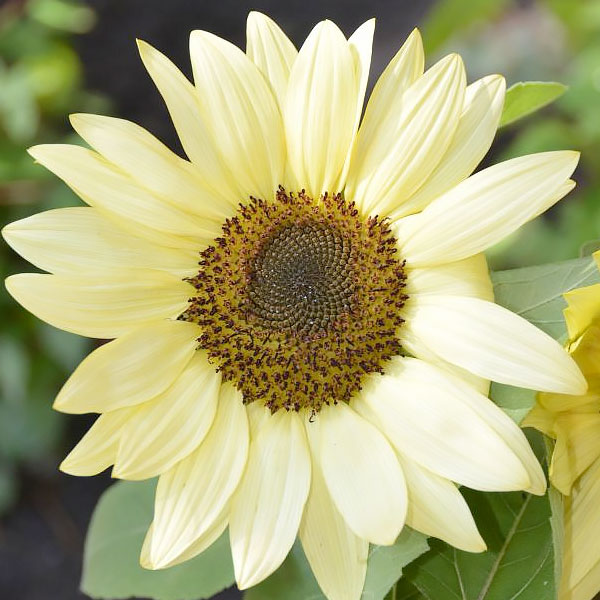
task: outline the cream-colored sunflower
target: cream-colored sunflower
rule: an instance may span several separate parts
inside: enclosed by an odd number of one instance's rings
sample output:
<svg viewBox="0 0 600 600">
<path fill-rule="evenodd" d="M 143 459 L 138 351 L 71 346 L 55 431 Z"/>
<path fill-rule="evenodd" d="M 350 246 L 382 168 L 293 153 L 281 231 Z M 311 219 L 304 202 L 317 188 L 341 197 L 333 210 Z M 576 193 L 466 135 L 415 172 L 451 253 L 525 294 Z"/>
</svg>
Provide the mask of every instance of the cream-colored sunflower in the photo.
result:
<svg viewBox="0 0 600 600">
<path fill-rule="evenodd" d="M 360 598 L 369 544 L 392 544 L 405 524 L 471 552 L 486 548 L 456 483 L 482 490 L 545 492 L 545 478 L 520 429 L 487 398 L 489 380 L 546 391 L 581 394 L 587 386 L 577 366 L 557 343 L 524 320 L 495 304 L 483 251 L 556 202 L 575 185 L 569 179 L 579 159 L 576 152 L 549 152 L 511 160 L 470 175 L 492 143 L 503 104 L 505 81 L 495 74 L 467 86 L 461 57 L 448 55 L 425 72 L 420 34 L 414 31 L 378 80 L 359 128 L 369 69 L 374 21 L 365 22 L 349 39 L 329 20 L 317 24 L 299 51 L 267 16 L 250 14 L 247 53 L 208 32 L 194 31 L 189 39 L 194 85 L 164 56 L 146 43 L 139 43 L 142 60 L 163 97 L 189 160 L 181 159 L 139 126 L 119 119 L 89 115 L 72 115 L 73 127 L 94 150 L 72 145 L 36 146 L 29 151 L 35 159 L 63 179 L 90 207 L 49 211 L 9 225 L 3 234 L 16 251 L 50 274 L 20 274 L 7 279 L 8 291 L 27 309 L 58 328 L 95 338 L 116 338 L 87 356 L 60 391 L 54 407 L 69 413 L 102 413 L 93 426 L 60 467 L 69 474 L 92 475 L 114 464 L 113 476 L 133 480 L 159 476 L 154 520 L 142 552 L 142 565 L 162 569 L 200 553 L 228 528 L 237 582 L 242 589 L 260 582 L 281 564 L 298 534 L 322 591 L 332 600 Z"/>
</svg>

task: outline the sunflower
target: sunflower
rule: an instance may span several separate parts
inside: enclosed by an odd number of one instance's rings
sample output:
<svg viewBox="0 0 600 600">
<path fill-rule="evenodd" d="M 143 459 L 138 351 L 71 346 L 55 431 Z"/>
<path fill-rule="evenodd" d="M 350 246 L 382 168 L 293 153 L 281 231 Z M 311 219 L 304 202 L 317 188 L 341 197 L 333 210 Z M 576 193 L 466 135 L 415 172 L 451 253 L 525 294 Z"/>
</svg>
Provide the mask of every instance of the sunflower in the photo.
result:
<svg viewBox="0 0 600 600">
<path fill-rule="evenodd" d="M 277 25 L 260 13 L 249 14 L 247 53 L 208 32 L 194 31 L 189 39 L 194 85 L 163 55 L 140 41 L 141 58 L 162 95 L 189 161 L 179 157 L 139 126 L 121 119 L 81 114 L 71 116 L 73 127 L 92 149 L 67 144 L 32 147 L 30 155 L 65 181 L 89 206 L 48 211 L 9 225 L 3 235 L 16 251 L 49 274 L 19 274 L 7 279 L 7 289 L 24 307 L 52 325 L 85 336 L 111 340 L 83 360 L 58 394 L 54 408 L 67 413 L 100 413 L 98 420 L 60 466 L 67 473 L 90 476 L 113 465 L 113 477 L 134 480 L 159 476 L 153 522 L 142 550 L 141 564 L 157 570 L 198 555 L 228 528 L 236 578 L 240 589 L 257 584 L 280 566 L 298 535 L 324 595 L 333 600 L 359 598 L 363 586 L 369 544 L 392 545 L 405 524 L 471 552 L 486 549 L 457 484 L 481 490 L 545 492 L 545 478 L 520 429 L 487 398 L 489 380 L 546 391 L 579 394 L 587 387 L 579 369 L 559 344 L 521 318 L 495 304 L 483 251 L 559 200 L 570 190 L 578 153 L 567 151 L 528 155 L 471 174 L 491 145 L 502 109 L 505 87 L 502 76 L 487 76 L 467 86 L 461 57 L 449 54 L 425 72 L 420 33 L 414 31 L 379 78 L 361 120 L 375 22 L 367 21 L 348 40 L 331 21 L 318 23 L 298 52 Z"/>
<path fill-rule="evenodd" d="M 549 471 L 550 481 L 564 496 L 564 543 L 559 600 L 591 600 L 600 590 L 600 550 L 598 543 L 600 532 L 600 416 L 600 283 L 572 290 L 564 294 L 567 305 L 564 312 L 568 333 L 567 348 L 589 383 L 588 394 L 577 396 L 543 393 L 539 394 L 536 405 L 523 421 L 523 425 L 533 427 L 556 440 Z M 600 268 L 600 251 L 594 254 L 595 264 Z"/>
</svg>

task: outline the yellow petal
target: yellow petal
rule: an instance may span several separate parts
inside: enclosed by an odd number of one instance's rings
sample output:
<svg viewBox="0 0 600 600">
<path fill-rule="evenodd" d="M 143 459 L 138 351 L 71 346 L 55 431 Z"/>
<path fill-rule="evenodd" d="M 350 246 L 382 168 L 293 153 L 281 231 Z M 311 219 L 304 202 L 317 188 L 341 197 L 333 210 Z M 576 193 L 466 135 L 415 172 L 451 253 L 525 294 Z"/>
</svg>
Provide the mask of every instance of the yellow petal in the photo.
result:
<svg viewBox="0 0 600 600">
<path fill-rule="evenodd" d="M 351 168 L 348 180 L 347 194 L 365 213 L 389 215 L 407 198 L 421 186 L 438 163 L 447 149 L 456 128 L 462 107 L 465 89 L 465 73 L 462 61 L 458 55 L 450 55 L 436 64 L 412 85 L 403 95 L 400 112 L 389 117 L 380 136 L 373 141 L 369 148 L 365 148 L 359 135 L 353 159 L 357 163 Z"/>
<path fill-rule="evenodd" d="M 591 600 L 597 592 L 600 586 L 600 571 L 598 567 L 600 563 L 600 546 L 598 542 L 600 535 L 600 512 L 597 508 L 600 504 L 600 460 L 597 460 L 581 478 L 573 490 L 571 496 L 565 498 L 563 570 L 560 588 L 560 600 Z"/>
<path fill-rule="evenodd" d="M 246 52 L 248 56 L 266 77 L 281 108 L 286 94 L 290 71 L 298 53 L 293 44 L 277 24 L 267 16 L 257 11 L 250 11 L 247 20 L 247 45 Z"/>
<path fill-rule="evenodd" d="M 309 423 L 309 427 L 318 427 L 318 453 L 328 490 L 337 508 L 353 532 L 361 538 L 380 545 L 392 545 L 404 526 L 407 507 L 407 493 L 402 471 L 394 452 L 386 439 L 377 429 L 344 403 L 333 406 L 324 406 L 316 418 L 316 423 Z"/>
<path fill-rule="evenodd" d="M 331 21 L 323 21 L 314 28 L 304 43 L 292 68 L 284 109 L 284 119 L 288 158 L 298 184 L 307 191 L 308 195 L 317 198 L 324 192 L 335 193 L 342 190 L 336 188 L 353 139 L 359 90 L 354 60 L 348 42 L 341 31 Z"/>
<path fill-rule="evenodd" d="M 198 350 L 172 385 L 156 398 L 133 409 L 131 417 L 123 429 L 113 475 L 122 479 L 137 480 L 150 478 L 167 471 L 197 448 L 205 437 L 213 422 L 217 407 L 221 376 L 209 362 L 207 352 Z"/>
<path fill-rule="evenodd" d="M 505 79 L 499 75 L 491 75 L 479 80 L 467 87 L 461 116 L 451 142 L 439 163 L 422 186 L 389 216 L 393 219 L 420 211 L 436 198 L 470 175 L 485 155 L 492 143 L 502 111 L 505 93 Z"/>
<path fill-rule="evenodd" d="M 154 530 L 148 561 L 152 568 L 163 568 L 180 562 L 199 545 L 214 537 L 216 531 L 221 530 L 221 522 L 227 518 L 229 501 L 239 482 L 246 465 L 249 440 L 246 412 L 239 392 L 229 383 L 221 387 L 217 416 L 207 436 L 199 447 L 170 470 L 160 476 L 156 496 Z"/>
<path fill-rule="evenodd" d="M 600 457 L 600 414 L 562 414 L 556 420 L 554 426 L 557 439 L 553 454 L 549 472 L 552 483 L 564 495 L 569 495 L 573 484 L 592 463 Z"/>
<path fill-rule="evenodd" d="M 270 200 L 283 180 L 285 145 L 281 115 L 274 96 L 262 73 L 240 49 L 223 39 L 204 31 L 193 31 L 190 37 L 190 50 L 195 84 L 203 117 L 210 128 L 214 139 L 225 163 L 230 166 L 233 182 L 237 187 L 241 200 L 247 200 L 250 195 Z"/>
<path fill-rule="evenodd" d="M 117 267 L 125 269 L 136 268 L 166 270 L 181 278 L 197 273 L 198 252 L 200 245 L 193 252 L 158 246 L 128 233 L 103 216 L 97 209 L 86 207 L 70 207 L 42 212 L 9 224 L 2 230 L 2 234 L 9 245 L 24 258 L 41 269 L 57 274 L 67 275 L 96 273 L 100 271 L 113 271 Z"/>
<path fill-rule="evenodd" d="M 320 587 L 328 600 L 360 600 L 366 574 L 369 545 L 368 541 L 361 539 L 352 532 L 335 506 L 326 486 L 317 458 L 313 454 L 311 488 L 300 527 L 299 534 L 305 554 Z M 310 430 L 310 424 L 306 424 Z"/>
<path fill-rule="evenodd" d="M 79 146 L 59 144 L 36 146 L 29 149 L 29 153 L 39 162 L 67 183 L 86 203 L 99 209 L 107 216 L 132 233 L 148 239 L 153 242 L 177 248 L 188 248 L 197 249 L 198 243 L 197 238 L 211 240 L 219 234 L 219 226 L 184 212 L 156 196 L 138 184 L 123 172 L 92 151 Z"/>
<path fill-rule="evenodd" d="M 92 279 L 89 273 L 74 276 L 27 273 L 10 276 L 5 283 L 8 291 L 21 305 L 41 319 L 56 327 L 80 335 L 104 339 L 116 338 L 140 327 L 168 318 L 175 318 L 185 310 L 192 289 L 189 284 L 177 277 L 166 272 L 140 269 L 128 271 L 124 269 Z"/>
<path fill-rule="evenodd" d="M 584 332 L 586 328 L 590 327 L 594 321 L 600 317 L 600 283 L 595 285 L 578 288 L 565 293 L 564 297 L 567 302 L 568 307 L 564 309 L 564 313 L 569 335 L 569 339 L 574 340 L 581 336 Z"/>
<path fill-rule="evenodd" d="M 63 461 L 60 466 L 60 470 L 71 475 L 82 476 L 96 475 L 114 464 L 120 440 L 122 428 L 130 417 L 131 408 L 123 408 L 100 415 L 89 430 Z"/>
<path fill-rule="evenodd" d="M 552 206 L 575 186 L 569 179 L 577 164 L 580 154 L 569 151 L 558 151 L 534 154 L 509 160 L 480 171 L 457 185 L 431 203 L 419 214 L 407 219 L 399 220 L 396 227 L 396 237 L 399 241 L 403 258 L 414 267 L 445 263 L 465 258 L 485 250 Z"/>
<path fill-rule="evenodd" d="M 538 404 L 536 404 L 521 422 L 521 427 L 532 427 L 544 433 L 550 437 L 555 438 L 556 436 L 554 425 L 556 420 L 557 414 L 547 410 Z M 538 397 L 547 394 L 541 394 Z"/>
<path fill-rule="evenodd" d="M 220 223 L 232 212 L 232 205 L 211 192 L 202 179 L 193 165 L 176 155 L 150 133 L 138 125 L 122 119 L 90 114 L 74 114 L 69 117 L 73 127 L 82 138 L 108 160 L 126 172 L 141 185 L 183 211 L 202 218 L 212 219 Z"/>
<path fill-rule="evenodd" d="M 232 501 L 229 530 L 236 580 L 240 589 L 245 589 L 259 583 L 279 567 L 294 543 L 309 490 L 311 469 L 309 453 L 300 417 L 294 412 L 286 413 L 279 411 L 268 419 L 256 437 L 252 439 L 246 470 Z"/>
<path fill-rule="evenodd" d="M 83 360 L 61 389 L 54 404 L 54 408 L 63 412 L 78 414 L 89 412 L 105 412 L 147 401 L 159 395 L 176 379 L 191 358 L 196 348 L 200 330 L 196 325 L 187 322 L 165 320 L 138 329 L 100 347 Z"/>
<path fill-rule="evenodd" d="M 478 299 L 459 296 L 424 295 L 412 297 L 406 307 L 406 321 L 403 326 L 439 357 L 483 377 L 506 384 L 544 391 L 578 394 L 586 392 L 587 384 L 575 362 L 555 340 L 517 315 L 493 303 Z"/>
</svg>

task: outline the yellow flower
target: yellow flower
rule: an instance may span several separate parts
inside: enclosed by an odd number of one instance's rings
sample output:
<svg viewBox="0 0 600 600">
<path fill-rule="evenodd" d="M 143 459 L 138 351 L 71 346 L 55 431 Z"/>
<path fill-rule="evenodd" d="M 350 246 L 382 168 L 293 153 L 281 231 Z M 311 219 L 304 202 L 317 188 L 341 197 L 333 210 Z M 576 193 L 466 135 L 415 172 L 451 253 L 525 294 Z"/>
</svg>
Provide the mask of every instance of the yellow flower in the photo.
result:
<svg viewBox="0 0 600 600">
<path fill-rule="evenodd" d="M 600 590 L 600 482 L 600 284 L 574 289 L 564 294 L 568 305 L 564 312 L 569 338 L 568 349 L 588 381 L 589 389 L 585 395 L 573 396 L 545 393 L 539 394 L 536 405 L 525 419 L 522 425 L 535 427 L 556 440 L 550 467 L 550 478 L 553 485 L 564 495 L 564 537 L 563 568 L 559 596 L 560 600 L 591 600 Z M 600 252 L 596 252 L 594 256 L 596 263 L 600 267 Z"/>
<path fill-rule="evenodd" d="M 569 178 L 579 160 L 576 152 L 548 152 L 511 160 L 470 175 L 490 147 L 501 113 L 506 83 L 496 74 L 467 85 L 461 57 L 450 54 L 425 72 L 421 36 L 415 30 L 380 77 L 359 127 L 370 62 L 374 21 L 365 22 L 348 40 L 331 21 L 319 22 L 298 52 L 279 28 L 263 14 L 249 14 L 247 54 L 208 32 L 193 31 L 190 41 L 194 86 L 161 53 L 141 41 L 141 58 L 164 99 L 189 161 L 178 157 L 138 125 L 115 118 L 74 114 L 73 127 L 94 150 L 68 145 L 36 146 L 30 153 L 74 189 L 91 207 L 49 211 L 9 225 L 3 234 L 16 251 L 50 274 L 20 274 L 6 280 L 10 293 L 31 312 L 57 327 L 96 338 L 117 338 L 87 356 L 61 390 L 54 407 L 69 413 L 98 412 L 101 416 L 60 467 L 69 474 L 92 475 L 114 464 L 113 476 L 133 480 L 159 476 L 154 521 L 141 554 L 148 568 L 165 568 L 200 553 L 228 527 L 237 582 L 242 589 L 259 583 L 281 564 L 298 535 L 320 586 L 330 600 L 360 598 L 369 543 L 392 544 L 405 524 L 471 552 L 486 549 L 456 483 L 482 490 L 523 490 L 544 494 L 545 478 L 520 429 L 486 397 L 490 380 L 547 391 L 582 394 L 587 386 L 576 365 L 559 344 L 522 319 L 495 304 L 483 251 L 559 200 L 575 185 Z"/>
</svg>

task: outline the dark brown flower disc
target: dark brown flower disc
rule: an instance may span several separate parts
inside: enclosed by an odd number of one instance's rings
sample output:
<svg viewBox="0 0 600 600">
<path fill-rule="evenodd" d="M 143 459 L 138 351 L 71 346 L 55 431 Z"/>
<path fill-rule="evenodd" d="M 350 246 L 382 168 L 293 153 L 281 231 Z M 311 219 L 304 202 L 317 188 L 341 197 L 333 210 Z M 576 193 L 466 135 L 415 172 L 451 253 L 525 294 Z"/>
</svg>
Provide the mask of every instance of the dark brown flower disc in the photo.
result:
<svg viewBox="0 0 600 600">
<path fill-rule="evenodd" d="M 223 235 L 201 253 L 200 270 L 189 282 L 195 289 L 188 308 L 179 318 L 197 323 L 204 331 L 198 340 L 226 381 L 232 381 L 243 394 L 244 402 L 260 401 L 273 411 L 280 409 L 318 411 L 324 403 L 348 402 L 361 387 L 361 380 L 368 373 L 383 372 L 385 361 L 402 352 L 396 331 L 403 322 L 399 312 L 406 300 L 403 264 L 396 256 L 396 242 L 386 221 L 373 217 L 363 218 L 353 204 L 349 204 L 339 195 L 312 200 L 303 193 L 289 195 L 281 188 L 272 202 L 253 198 L 223 225 Z"/>
</svg>

